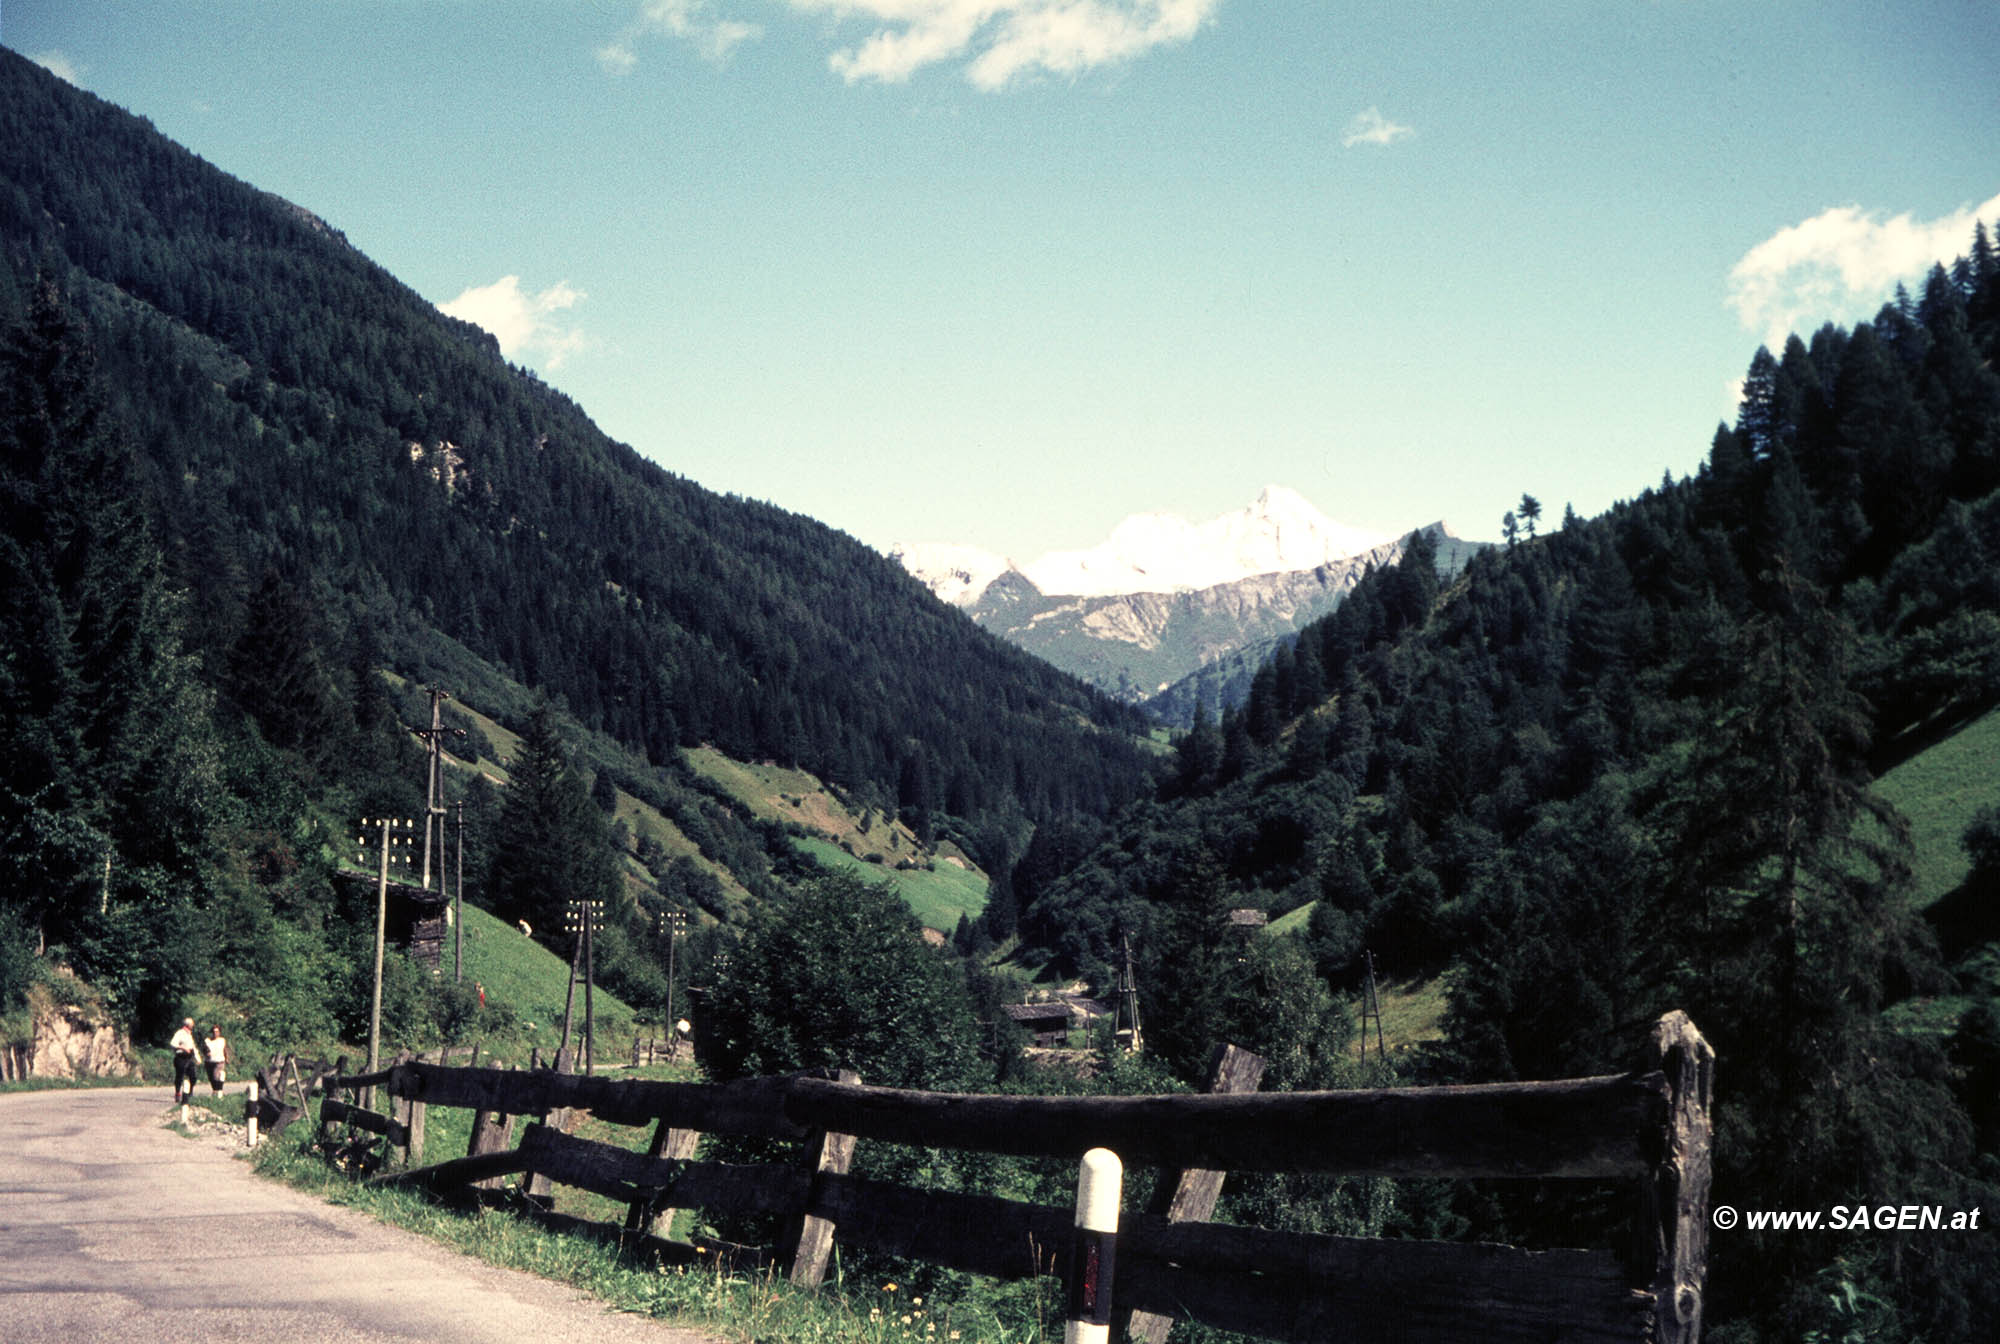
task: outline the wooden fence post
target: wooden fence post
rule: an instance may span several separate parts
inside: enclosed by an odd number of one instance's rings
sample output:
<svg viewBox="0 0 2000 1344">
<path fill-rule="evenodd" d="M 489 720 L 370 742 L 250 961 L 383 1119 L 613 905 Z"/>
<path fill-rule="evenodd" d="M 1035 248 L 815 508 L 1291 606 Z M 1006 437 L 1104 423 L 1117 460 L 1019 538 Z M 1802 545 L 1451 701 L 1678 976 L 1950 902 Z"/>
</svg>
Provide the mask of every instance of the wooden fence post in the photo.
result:
<svg viewBox="0 0 2000 1344">
<path fill-rule="evenodd" d="M 823 1281 L 832 1250 L 834 1222 L 802 1210 L 789 1224 L 784 1244 L 790 1283 L 815 1288 Z M 814 1177 L 806 1200 L 807 1209 L 812 1206 L 822 1173 L 846 1174 L 857 1140 L 851 1135 L 819 1131 L 809 1136 L 806 1143 L 807 1167 Z M 838 1070 L 830 1074 L 834 1081 L 849 1085 L 861 1082 L 857 1072 L 850 1070 Z"/>
<path fill-rule="evenodd" d="M 481 1109 L 474 1112 L 467 1152 L 467 1156 L 478 1156 L 506 1150 L 512 1147 L 515 1118 L 514 1114 Z M 494 1176 L 472 1182 L 473 1188 L 500 1189 L 505 1177 Z"/>
<path fill-rule="evenodd" d="M 317 1144 L 323 1145 L 327 1142 L 331 1124 L 324 1101 L 332 1098 L 334 1089 L 330 1079 L 345 1076 L 347 1068 L 347 1057 L 341 1054 L 336 1059 L 329 1074 L 322 1074 L 316 1082 L 323 1098 L 315 1140 Z"/>
<path fill-rule="evenodd" d="M 1171 1222 L 1200 1222 L 1209 1220 L 1226 1176 L 1222 1170 L 1184 1168 L 1169 1180 L 1163 1171 L 1150 1212 L 1164 1215 Z M 1212 1058 L 1206 1089 L 1207 1093 L 1249 1093 L 1257 1091 L 1267 1061 L 1260 1056 L 1228 1042 L 1218 1046 Z M 1173 1321 L 1169 1315 L 1134 1310 L 1127 1320 L 1124 1338 L 1132 1344 L 1164 1344 Z"/>
<path fill-rule="evenodd" d="M 546 1208 L 552 1207 L 554 1195 L 553 1184 L 547 1176 L 538 1172 L 531 1172 L 524 1188 L 527 1197 L 540 1203 Z M 569 1133 L 573 1123 L 572 1108 L 560 1107 L 545 1113 L 541 1118 L 541 1123 L 564 1134 Z M 566 1048 L 558 1048 L 552 1064 L 553 1071 L 561 1076 L 574 1073 L 574 1055 Z"/>
<path fill-rule="evenodd" d="M 687 1160 L 694 1156 L 701 1136 L 699 1130 L 671 1128 L 667 1120 L 662 1119 L 657 1126 L 648 1150 L 648 1157 L 670 1160 Z M 657 1207 L 658 1192 L 631 1203 L 624 1229 L 629 1239 L 641 1239 L 651 1234 L 656 1222 L 664 1218 L 667 1225 L 667 1235 L 671 1237 L 672 1223 L 678 1209 Z"/>
<path fill-rule="evenodd" d="M 1655 1299 L 1655 1338 L 1659 1344 L 1694 1344 L 1700 1337 L 1704 1303 L 1711 1175 L 1712 1103 L 1715 1055 L 1686 1014 L 1676 1009 L 1658 1020 L 1652 1039 L 1668 1088 L 1666 1119 L 1647 1144 L 1653 1169 L 1645 1184 L 1638 1235 L 1641 1272 L 1649 1271 Z"/>
<path fill-rule="evenodd" d="M 403 1118 L 408 1138 L 404 1156 L 406 1166 L 420 1165 L 424 1153 L 427 1112 L 426 1103 L 414 1097 L 404 1098 Z M 424 1062 L 424 1054 L 420 1052 L 413 1056 L 415 1062 Z"/>
<path fill-rule="evenodd" d="M 290 1082 L 293 1094 L 297 1097 L 299 1110 L 302 1115 L 309 1113 L 308 1096 L 300 1076 L 296 1056 L 292 1054 L 286 1054 L 284 1067 Z"/>
</svg>

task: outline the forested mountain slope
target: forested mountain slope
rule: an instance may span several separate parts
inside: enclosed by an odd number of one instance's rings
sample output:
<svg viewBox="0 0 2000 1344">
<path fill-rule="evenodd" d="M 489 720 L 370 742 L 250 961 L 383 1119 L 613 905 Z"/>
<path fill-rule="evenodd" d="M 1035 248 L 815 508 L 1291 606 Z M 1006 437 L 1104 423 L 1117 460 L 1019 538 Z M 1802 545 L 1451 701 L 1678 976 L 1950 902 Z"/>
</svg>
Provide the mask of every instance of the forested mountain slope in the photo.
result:
<svg viewBox="0 0 2000 1344">
<path fill-rule="evenodd" d="M 1104 966 L 1122 929 L 1164 951 L 1142 957 L 1141 981 L 1210 984 L 1208 1003 L 1171 1005 L 1171 1019 L 1246 1020 L 1224 966 L 1206 982 L 1185 930 L 1233 904 L 1313 908 L 1309 944 L 1323 976 L 1352 987 L 1368 948 L 1383 973 L 1449 972 L 1452 1007 L 1430 1073 L 1455 1080 L 1577 1076 L 1629 1067 L 1647 1021 L 1674 1006 L 1688 1010 L 1719 1050 L 1718 1197 L 1772 1209 L 1925 1200 L 1960 1208 L 2000 1200 L 2000 1135 L 1991 1088 L 2000 1068 L 2000 946 L 1940 942 L 1913 906 L 1907 822 L 1870 787 L 1876 773 L 2000 704 L 2000 258 L 1983 224 L 1968 255 L 1850 331 L 1830 326 L 1752 359 L 1737 423 L 1717 428 L 1705 466 L 1598 517 L 1482 556 L 1442 593 L 1423 562 L 1380 573 L 1259 672 L 1246 705 L 1182 738 L 1175 784 L 1107 830 L 1044 831 L 1016 876 L 1022 929 L 1084 968 Z M 1992 1243 L 1847 1242 L 1744 1233 L 1715 1238 L 1711 1320 L 1722 1337 L 1972 1339 L 1991 1320 L 2000 1262 Z M 1571 1235 L 1589 1211 L 1535 1197 L 1461 1200 L 1475 1233 L 1505 1240 Z M 1982 773 L 1968 887 L 2000 900 L 2000 769 Z M 1937 1037 L 1892 1031 L 1885 1006 L 1942 993 L 1966 1010 Z"/>
<path fill-rule="evenodd" d="M 0 320 L 20 319 L 37 272 L 55 282 L 91 331 L 111 409 L 133 434 L 173 575 L 191 591 L 199 644 L 234 641 L 258 576 L 273 569 L 304 593 L 334 637 L 366 624 L 392 661 L 421 676 L 440 635 L 563 701 L 578 720 L 664 760 L 676 746 L 708 741 L 737 756 L 796 763 L 884 805 L 981 813 L 1101 812 L 1145 787 L 1137 716 L 1001 643 L 931 598 L 897 566 L 845 535 L 771 505 L 718 496 L 606 439 L 574 404 L 501 358 L 491 337 L 445 316 L 361 255 L 316 216 L 223 175 L 129 115 L 0 50 Z"/>
</svg>

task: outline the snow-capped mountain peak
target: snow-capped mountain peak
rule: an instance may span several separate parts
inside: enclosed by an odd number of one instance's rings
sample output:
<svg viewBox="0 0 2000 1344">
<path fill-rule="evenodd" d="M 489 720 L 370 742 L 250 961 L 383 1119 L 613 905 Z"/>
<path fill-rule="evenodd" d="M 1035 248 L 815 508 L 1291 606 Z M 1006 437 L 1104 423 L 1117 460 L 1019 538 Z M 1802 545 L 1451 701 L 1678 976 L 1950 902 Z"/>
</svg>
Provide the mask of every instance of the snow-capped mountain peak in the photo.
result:
<svg viewBox="0 0 2000 1344">
<path fill-rule="evenodd" d="M 1015 567 L 1006 558 L 974 546 L 951 543 L 899 543 L 888 550 L 889 557 L 927 585 L 942 600 L 960 607 L 970 606 L 999 577 Z"/>
<path fill-rule="evenodd" d="M 1358 554 L 1393 538 L 1336 525 L 1295 490 L 1270 485 L 1246 508 L 1199 523 L 1190 523 L 1173 514 L 1158 512 L 1135 515 L 1121 522 L 1106 541 L 1088 550 L 1051 552 L 1021 569 L 1043 593 L 1085 596 L 1198 590 L 1263 574 L 1299 571 Z"/>
<path fill-rule="evenodd" d="M 899 544 L 889 553 L 948 602 L 969 607 L 999 576 L 1016 569 L 1044 595 L 1086 597 L 1201 590 L 1255 576 L 1306 570 L 1360 554 L 1394 539 L 1334 523 L 1294 489 L 1271 484 L 1246 508 L 1195 524 L 1165 511 L 1135 514 L 1118 523 L 1106 540 L 1089 549 L 1053 551 L 1023 566 L 974 547 L 940 544 Z"/>
</svg>

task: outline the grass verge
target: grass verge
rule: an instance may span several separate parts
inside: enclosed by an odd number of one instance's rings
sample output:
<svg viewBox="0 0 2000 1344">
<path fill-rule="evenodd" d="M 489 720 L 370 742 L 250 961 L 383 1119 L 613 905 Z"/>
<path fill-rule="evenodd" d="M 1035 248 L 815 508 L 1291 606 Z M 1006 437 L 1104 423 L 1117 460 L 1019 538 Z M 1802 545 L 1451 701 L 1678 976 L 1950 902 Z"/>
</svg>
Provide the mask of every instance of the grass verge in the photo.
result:
<svg viewBox="0 0 2000 1344">
<path fill-rule="evenodd" d="M 310 1145 L 311 1127 L 303 1121 L 259 1148 L 251 1159 L 259 1173 L 337 1205 L 347 1206 L 496 1266 L 518 1269 L 567 1284 L 602 1300 L 610 1309 L 660 1319 L 747 1344 L 927 1344 L 938 1341 L 989 1344 L 1045 1344 L 1062 1331 L 1058 1289 L 1048 1280 L 979 1291 L 963 1302 L 915 1293 L 891 1278 L 857 1283 L 839 1274 L 817 1292 L 796 1289 L 769 1272 L 732 1272 L 716 1265 L 653 1266 L 595 1239 L 550 1230 L 504 1210 L 450 1208 L 414 1192 L 366 1187 L 335 1171 Z"/>
</svg>

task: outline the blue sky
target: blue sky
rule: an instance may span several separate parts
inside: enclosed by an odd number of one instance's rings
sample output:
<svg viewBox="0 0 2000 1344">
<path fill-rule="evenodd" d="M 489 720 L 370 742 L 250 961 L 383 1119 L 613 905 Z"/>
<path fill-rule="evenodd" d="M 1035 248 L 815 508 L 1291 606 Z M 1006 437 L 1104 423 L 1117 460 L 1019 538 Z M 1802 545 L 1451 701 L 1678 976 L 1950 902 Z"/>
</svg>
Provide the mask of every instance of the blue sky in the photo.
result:
<svg viewBox="0 0 2000 1344">
<path fill-rule="evenodd" d="M 1442 518 L 1463 535 L 1490 538 L 1523 491 L 1587 516 L 1697 466 L 1757 343 L 1828 320 L 1855 321 L 2000 214 L 2000 17 L 1989 0 L 1600 0 L 1596 3 L 1295 3 L 1291 0 L 206 0 L 0 0 L 0 40 L 152 123 L 223 169 L 314 210 L 424 296 L 494 329 L 511 356 L 575 397 L 609 433 L 695 481 L 812 515 L 873 543 L 957 540 L 1019 557 L 1092 544 L 1133 511 L 1212 517 L 1285 483 L 1343 524 L 1390 532 Z"/>
</svg>

